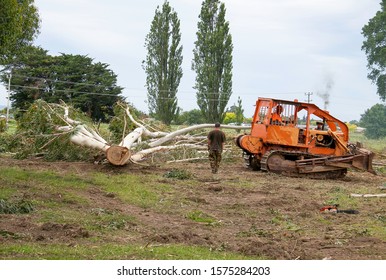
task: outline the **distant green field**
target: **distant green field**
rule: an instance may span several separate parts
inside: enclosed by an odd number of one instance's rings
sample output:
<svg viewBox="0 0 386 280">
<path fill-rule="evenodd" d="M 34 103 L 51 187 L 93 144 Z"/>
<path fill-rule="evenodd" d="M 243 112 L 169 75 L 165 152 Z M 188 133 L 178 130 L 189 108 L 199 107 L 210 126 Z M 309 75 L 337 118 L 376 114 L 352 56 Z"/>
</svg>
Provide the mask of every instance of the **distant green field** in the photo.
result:
<svg viewBox="0 0 386 280">
<path fill-rule="evenodd" d="M 382 154 L 386 153 L 386 137 L 379 139 L 368 139 L 363 133 L 351 132 L 350 135 L 350 142 L 354 143 L 359 142 L 361 142 L 364 146 L 366 148 L 376 153 L 382 153 Z"/>
</svg>

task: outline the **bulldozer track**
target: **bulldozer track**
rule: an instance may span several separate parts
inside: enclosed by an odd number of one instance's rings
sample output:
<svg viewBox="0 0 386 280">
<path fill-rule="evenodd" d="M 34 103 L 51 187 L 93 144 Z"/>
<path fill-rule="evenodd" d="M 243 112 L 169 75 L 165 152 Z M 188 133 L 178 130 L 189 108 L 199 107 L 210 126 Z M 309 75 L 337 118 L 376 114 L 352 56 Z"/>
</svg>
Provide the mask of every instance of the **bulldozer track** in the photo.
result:
<svg viewBox="0 0 386 280">
<path fill-rule="evenodd" d="M 284 156 L 290 156 L 294 158 L 303 156 L 306 154 L 302 153 L 285 151 L 286 152 L 275 150 L 271 150 L 264 154 L 260 162 L 261 166 L 261 170 L 278 174 L 282 174 L 291 177 L 297 177 L 317 179 L 335 179 L 339 178 L 344 177 L 348 170 L 344 168 L 336 170 L 318 172 L 306 173 L 300 173 L 298 168 L 296 166 L 296 160 L 286 160 Z M 293 163 L 293 167 L 288 165 L 283 167 L 282 164 L 277 164 L 279 157 L 276 157 L 275 164 L 270 163 L 270 157 L 279 155 L 283 158 L 283 162 L 286 161 L 290 163 Z"/>
</svg>

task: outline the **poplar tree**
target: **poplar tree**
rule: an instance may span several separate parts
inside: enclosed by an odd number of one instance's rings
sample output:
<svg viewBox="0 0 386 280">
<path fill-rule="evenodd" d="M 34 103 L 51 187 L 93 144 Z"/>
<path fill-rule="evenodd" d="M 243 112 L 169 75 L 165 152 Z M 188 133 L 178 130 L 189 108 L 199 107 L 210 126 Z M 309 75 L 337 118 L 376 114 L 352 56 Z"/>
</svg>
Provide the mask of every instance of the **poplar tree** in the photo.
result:
<svg viewBox="0 0 386 280">
<path fill-rule="evenodd" d="M 237 106 L 235 106 L 236 122 L 239 126 L 242 122 L 243 124 L 244 118 L 244 109 L 242 107 L 242 101 L 239 95 L 237 102 Z"/>
<path fill-rule="evenodd" d="M 229 23 L 225 19 L 226 10 L 224 4 L 217 0 L 204 0 L 202 4 L 198 25 L 197 38 L 193 52 L 192 70 L 196 71 L 196 79 L 194 88 L 196 91 L 197 103 L 206 121 L 211 123 L 220 122 L 224 119 L 226 106 L 232 93 L 232 55 L 233 47 L 232 38 L 229 29 Z"/>
<path fill-rule="evenodd" d="M 39 33 L 40 23 L 39 14 L 33 0 L 0 0 L 0 65 L 4 65 L 15 56 L 23 52 L 23 48 L 31 44 L 31 43 Z"/>
<path fill-rule="evenodd" d="M 180 81 L 183 74 L 181 66 L 183 58 L 182 53 L 182 47 L 180 43 L 181 36 L 180 31 L 180 21 L 175 11 L 170 6 L 168 1 L 165 1 L 161 11 L 159 5 L 157 7 L 154 18 L 151 24 L 151 28 L 145 40 L 145 46 L 147 49 L 147 56 L 145 61 L 141 64 L 147 75 L 146 82 L 149 111 L 153 115 L 158 119 L 169 125 L 172 120 L 176 119 L 179 113 L 179 108 L 177 104 L 177 92 Z"/>
</svg>

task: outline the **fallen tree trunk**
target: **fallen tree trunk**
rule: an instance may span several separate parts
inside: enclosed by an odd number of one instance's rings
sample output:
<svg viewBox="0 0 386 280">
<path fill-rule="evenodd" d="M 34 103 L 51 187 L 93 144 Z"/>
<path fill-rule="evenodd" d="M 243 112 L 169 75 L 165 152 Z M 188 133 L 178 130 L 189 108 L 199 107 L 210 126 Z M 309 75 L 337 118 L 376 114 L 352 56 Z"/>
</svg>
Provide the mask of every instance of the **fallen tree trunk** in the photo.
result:
<svg viewBox="0 0 386 280">
<path fill-rule="evenodd" d="M 77 145 L 84 146 L 104 152 L 108 161 L 114 165 L 121 166 L 131 162 L 137 162 L 142 160 L 147 156 L 153 153 L 161 151 L 166 151 L 180 148 L 201 149 L 206 148 L 206 138 L 201 136 L 197 137 L 187 134 L 192 131 L 205 128 L 213 128 L 215 124 L 202 124 L 186 127 L 172 132 L 156 131 L 149 130 L 145 125 L 134 119 L 127 107 L 125 111 L 129 118 L 137 127 L 127 135 L 123 139 L 118 145 L 111 145 L 94 130 L 79 122 L 69 118 L 68 109 L 67 105 L 56 105 L 64 108 L 64 115 L 62 119 L 69 125 L 59 127 L 58 130 L 71 132 L 70 141 Z M 241 129 L 246 129 L 242 126 L 237 126 L 223 125 L 222 128 Z M 184 139 L 180 144 L 172 143 L 182 135 Z M 133 149 L 141 146 L 144 149 L 137 151 Z M 142 137 L 148 137 L 148 140 L 142 142 Z M 163 145 L 168 143 L 170 145 Z"/>
<path fill-rule="evenodd" d="M 350 194 L 351 197 L 361 197 L 365 198 L 374 197 L 386 197 L 386 194 Z"/>
</svg>

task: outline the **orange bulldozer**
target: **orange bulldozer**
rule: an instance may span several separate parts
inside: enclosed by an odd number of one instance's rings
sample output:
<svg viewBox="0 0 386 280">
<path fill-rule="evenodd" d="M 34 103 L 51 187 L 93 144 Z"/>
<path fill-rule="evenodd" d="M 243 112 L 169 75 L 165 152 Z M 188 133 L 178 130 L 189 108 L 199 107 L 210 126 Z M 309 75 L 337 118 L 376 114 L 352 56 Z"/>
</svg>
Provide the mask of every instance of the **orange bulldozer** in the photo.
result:
<svg viewBox="0 0 386 280">
<path fill-rule="evenodd" d="M 320 108 L 313 104 L 300 102 L 266 98 L 259 98 L 256 102 L 256 107 L 250 133 L 236 137 L 236 143 L 242 150 L 247 163 L 252 169 L 278 173 L 290 176 L 318 178 L 336 178 L 344 176 L 349 168 L 355 168 L 375 173 L 372 167 L 372 160 L 374 156 L 372 152 L 361 147 L 360 143 L 354 144 L 349 143 L 349 131 L 347 125 Z"/>
</svg>

